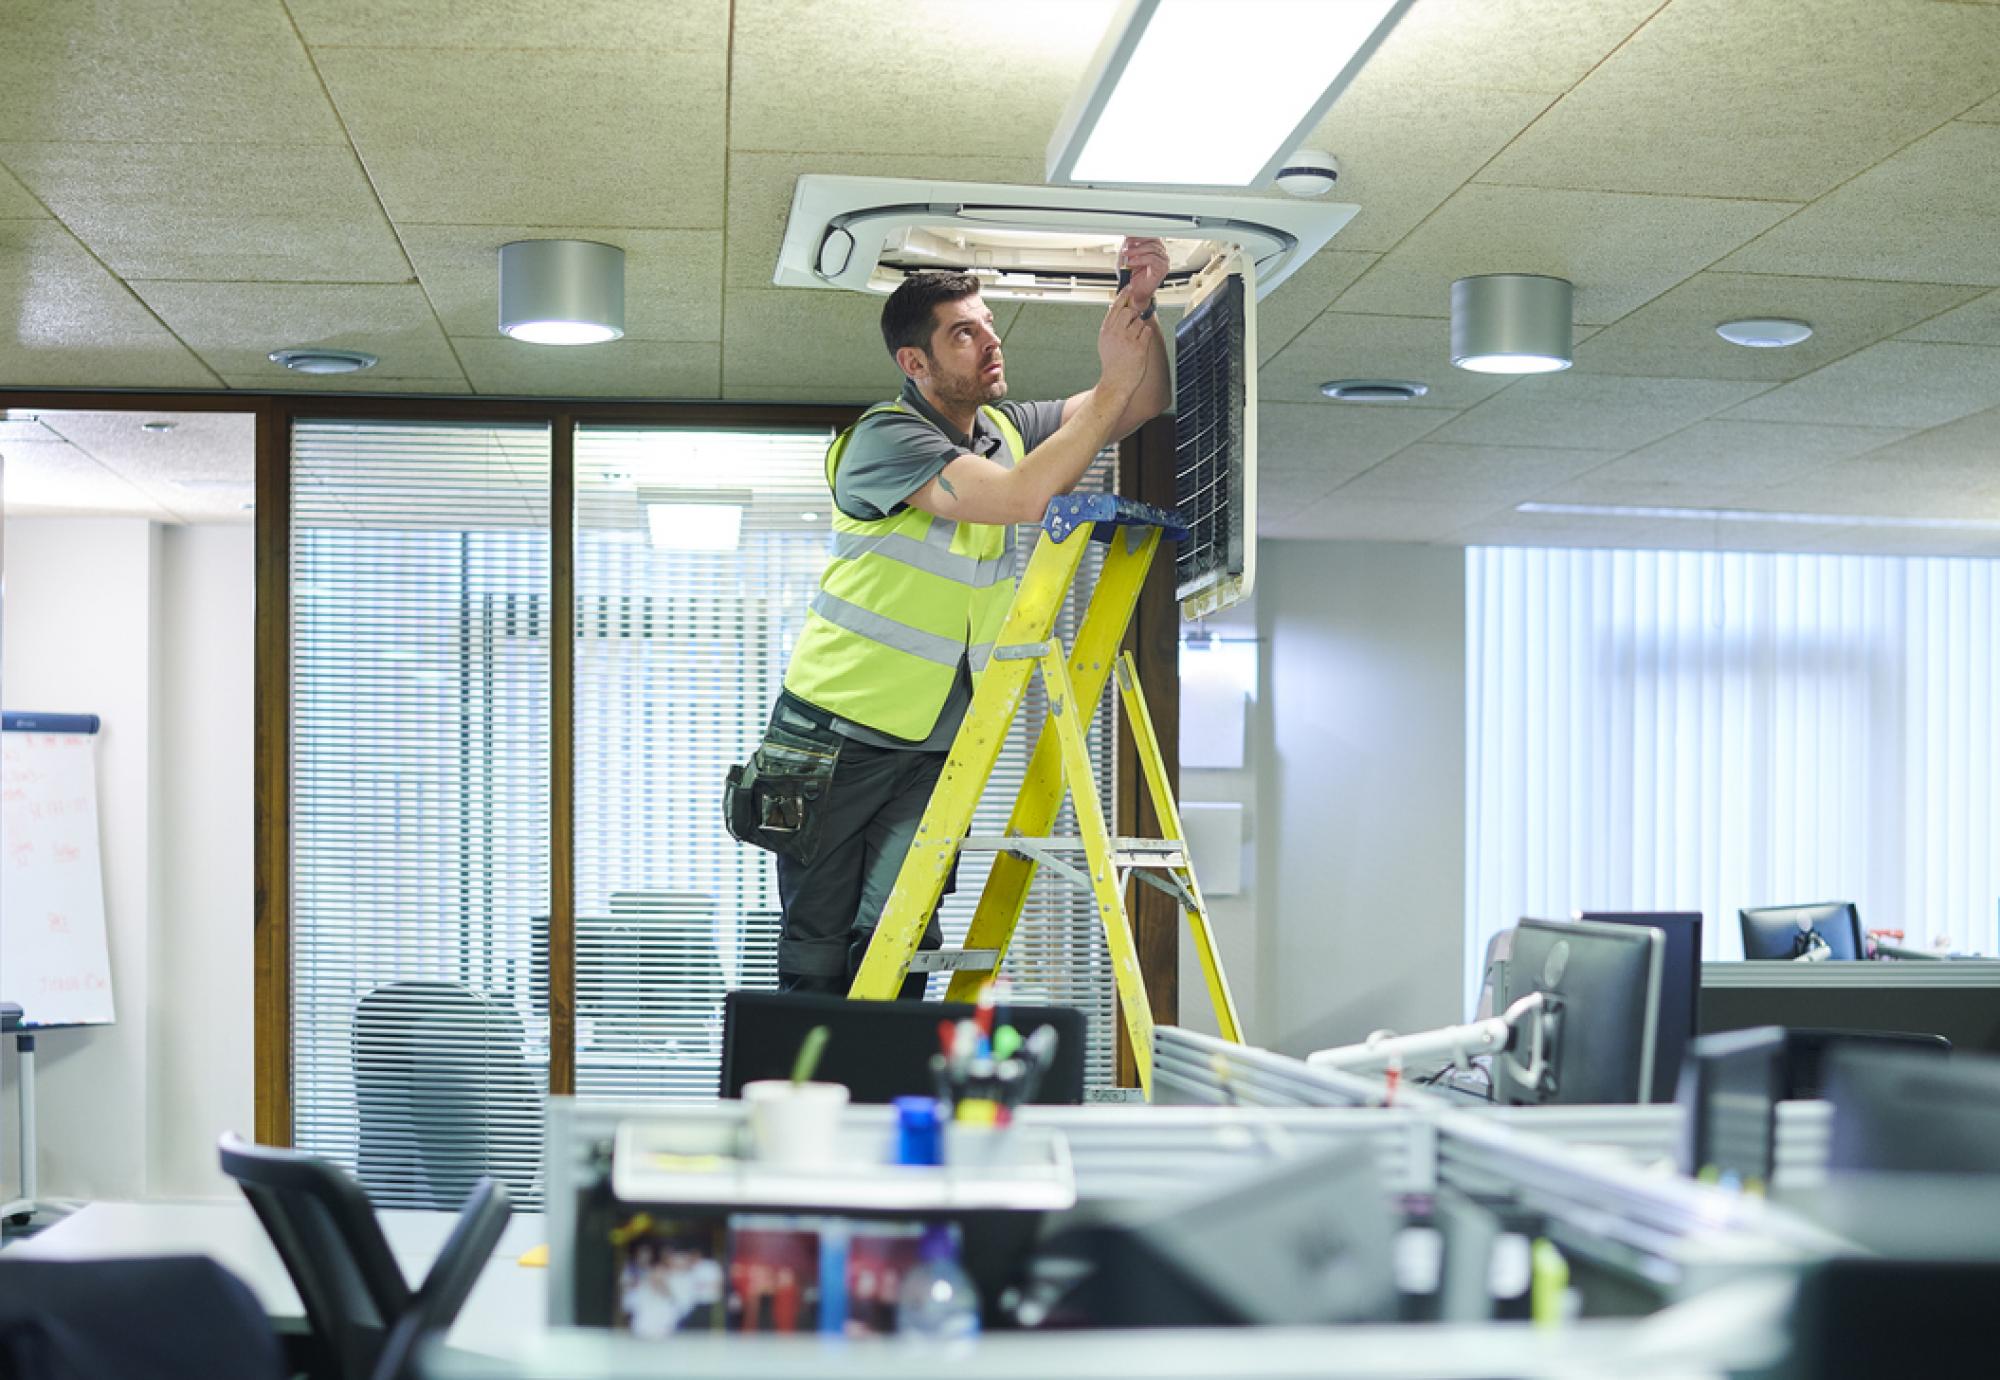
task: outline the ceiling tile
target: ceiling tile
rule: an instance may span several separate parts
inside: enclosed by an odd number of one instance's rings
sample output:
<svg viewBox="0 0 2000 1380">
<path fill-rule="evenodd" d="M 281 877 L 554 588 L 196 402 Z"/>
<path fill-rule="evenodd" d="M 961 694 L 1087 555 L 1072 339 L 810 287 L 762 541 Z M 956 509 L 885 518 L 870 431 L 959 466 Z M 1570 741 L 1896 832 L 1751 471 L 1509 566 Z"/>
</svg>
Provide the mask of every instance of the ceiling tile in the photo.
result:
<svg viewBox="0 0 2000 1380">
<path fill-rule="evenodd" d="M 185 412 L 77 411 L 38 411 L 42 423 L 113 472 L 148 485 L 218 482 L 254 485 L 255 417 L 251 412 Z M 143 431 L 142 422 L 171 421 L 173 429 L 163 434 Z"/>
<path fill-rule="evenodd" d="M 124 277 L 283 282 L 404 282 L 410 278 L 409 266 L 351 150 L 343 147 L 272 144 L 0 144 L 0 158 L 111 269 Z"/>
<path fill-rule="evenodd" d="M 1980 123 L 2000 123 L 2000 94 L 1959 116 L 1961 120 Z"/>
<path fill-rule="evenodd" d="M 1363 81 L 1379 74 L 1384 80 L 1403 85 L 1456 85 L 1558 94 L 1571 88 L 1661 6 L 1661 0 L 1423 0 L 1402 19 L 1364 69 Z"/>
<path fill-rule="evenodd" d="M 720 231 L 650 231 L 569 226 L 515 227 L 410 225 L 403 227 L 403 240 L 420 280 L 449 335 L 488 338 L 498 333 L 498 250 L 508 242 L 526 239 L 580 239 L 615 245 L 625 251 L 625 338 L 640 340 L 713 341 L 720 340 L 722 240 Z"/>
<path fill-rule="evenodd" d="M 445 61 L 433 50 L 330 48 L 317 53 L 321 70 L 392 221 L 460 225 L 591 225 L 657 228 L 714 228 L 722 225 L 725 52 L 453 51 Z"/>
<path fill-rule="evenodd" d="M 1506 391 L 1468 410 L 1428 439 L 1457 444 L 1529 446 L 1626 451 L 1658 439 L 1743 400 L 1766 385 L 1722 381 L 1589 375 L 1574 372 L 1522 378 Z"/>
<path fill-rule="evenodd" d="M 1576 285 L 1575 320 L 1593 325 L 1613 322 L 1771 226 L 1794 207 L 1767 202 L 1490 186 L 1474 183 L 1454 194 L 1435 214 L 1365 274 L 1336 304 L 1339 311 L 1448 317 L 1450 283 L 1463 276 L 1493 273 L 1537 273 L 1564 277 Z"/>
<path fill-rule="evenodd" d="M 1880 453 L 1832 463 L 1800 479 L 1760 491 L 1751 506 L 1773 510 L 1896 518 L 1936 518 L 2000 520 L 2000 477 L 1990 463 L 1880 458 Z"/>
<path fill-rule="evenodd" d="M 1908 0 L 1829 0 L 1784 4 L 1719 0 L 1673 0 L 1481 174 L 1498 183 L 1804 202 L 1826 193 L 2000 87 L 2000 12 L 1958 5 L 1912 3 Z"/>
<path fill-rule="evenodd" d="M 1274 290 L 1256 301 L 1256 322 L 1259 362 L 1267 362 L 1309 325 L 1377 259 L 1378 255 L 1323 249 Z"/>
<path fill-rule="evenodd" d="M 876 400 L 892 397 L 901 386 L 901 374 L 883 347 L 879 324 L 881 298 L 840 290 L 765 289 L 728 291 L 724 301 L 723 396 L 734 398 L 737 386 L 782 386 L 794 381 Z"/>
<path fill-rule="evenodd" d="M 352 375 L 322 376 L 291 374 L 275 380 L 268 374 L 224 374 L 222 382 L 231 389 L 261 392 L 314 394 L 379 393 L 417 396 L 432 395 L 464 395 L 472 392 L 471 386 L 463 376 L 441 378 L 378 376 L 371 371 Z"/>
<path fill-rule="evenodd" d="M 2000 216 L 2000 126 L 1954 122 L 1919 140 L 1841 186 L 1717 265 L 1726 270 L 2000 286 L 2000 236 L 1992 232 Z M 1963 7 L 1934 5 L 1940 11 Z"/>
<path fill-rule="evenodd" d="M 1953 421 L 1891 442 L 1867 453 L 1869 459 L 1889 464 L 1912 462 L 1919 464 L 1958 464 L 1992 468 L 2000 454 L 2000 406 L 1965 416 Z"/>
<path fill-rule="evenodd" d="M 1752 422 L 1705 421 L 1641 448 L 1541 495 L 1551 501 L 1679 506 L 1728 506 L 1759 490 L 1798 479 L 1832 462 L 1871 451 L 1909 434 L 1893 428 Z"/>
<path fill-rule="evenodd" d="M 206 0 L 192 4 L 152 3 L 30 3 L 9 5 L 0 17 L 0 141 L 176 141 L 255 137 L 270 142 L 343 144 L 345 137 L 282 5 L 262 0 Z"/>
<path fill-rule="evenodd" d="M 1550 97 L 1537 92 L 1437 85 L 1424 76 L 1409 82 L 1378 66 L 1378 54 L 1305 142 L 1336 155 L 1342 173 L 1330 199 L 1358 204 L 1361 209 L 1335 238 L 1343 250 L 1383 251 L 1397 243 L 1544 111 Z"/>
<path fill-rule="evenodd" d="M 1866 424 L 1918 428 L 1937 426 L 2000 403 L 2000 348 L 1885 340 L 1732 409 L 1728 419 Z"/>
<path fill-rule="evenodd" d="M 1003 336 L 1010 398 L 1018 400 L 1059 399 L 1094 388 L 1102 371 L 1096 343 L 1105 312 L 1083 303 L 1023 303 Z M 1171 332 L 1171 322 L 1162 327 Z"/>
<path fill-rule="evenodd" d="M 1274 534 L 1273 528 L 1283 526 L 1288 519 L 1302 512 L 1327 494 L 1339 481 L 1333 477 L 1309 471 L 1265 471 L 1260 467 L 1257 480 L 1256 517 L 1259 533 Z"/>
<path fill-rule="evenodd" d="M 1040 178 L 1049 139 L 1114 11 L 1110 0 L 1011 0 L 1007 5 L 965 4 L 957 0 L 904 0 L 887 16 L 879 0 L 817 0 L 804 10 L 793 0 L 736 0 L 732 32 L 730 138 L 733 149 L 795 150 L 902 155 L 915 146 L 965 155 L 1033 158 Z M 802 101 L 821 117 L 802 118 Z"/>
<path fill-rule="evenodd" d="M 1263 402 L 1258 409 L 1257 458 L 1260 485 L 1272 475 L 1304 474 L 1321 481 L 1317 492 L 1324 493 L 1370 469 L 1451 419 L 1453 413 L 1435 409 L 1416 409 L 1407 405 Z"/>
<path fill-rule="evenodd" d="M 1435 503 L 1482 503 L 1494 508 L 1534 498 L 1555 485 L 1596 468 L 1615 458 L 1615 451 L 1563 450 L 1534 447 L 1472 446 L 1425 442 L 1410 446 L 1337 489 L 1340 499 L 1416 501 Z"/>
<path fill-rule="evenodd" d="M 718 351 L 714 344 L 622 340 L 589 347 L 536 346 L 504 338 L 459 340 L 454 342 L 473 386 L 483 395 L 554 395 L 702 400 L 718 397 L 719 372 Z"/>
<path fill-rule="evenodd" d="M 379 357 L 378 369 L 392 377 L 450 377 L 458 372 L 458 364 L 421 289 L 412 284 L 281 284 L 139 281 L 131 284 L 160 317 L 219 374 L 266 380 L 266 387 L 284 387 L 297 376 L 267 358 L 271 351 L 288 348 L 319 347 L 365 351 Z"/>
<path fill-rule="evenodd" d="M 33 197 L 4 167 L 0 167 L 0 220 L 13 219 L 48 219 L 48 213 Z"/>
<path fill-rule="evenodd" d="M 1898 339 L 2000 346 L 2000 290 L 1985 294 L 1964 305 L 1902 333 Z"/>
<path fill-rule="evenodd" d="M 77 514 L 139 517 L 163 521 L 177 520 L 179 516 L 146 490 L 107 469 L 84 452 L 67 443 L 11 443 L 5 448 L 4 507 L 10 519 L 21 516 Z"/>
<path fill-rule="evenodd" d="M 1278 538 L 1352 540 L 1394 542 L 1439 542 L 1451 540 L 1459 529 L 1494 515 L 1495 505 L 1486 502 L 1422 501 L 1382 497 L 1350 497 L 1345 488 L 1294 511 L 1260 515 L 1259 535 Z"/>
<path fill-rule="evenodd" d="M 53 221 L 0 221 L 0 377 L 10 386 L 60 385 L 120 387 L 215 388 L 217 377 L 58 223 Z"/>
<path fill-rule="evenodd" d="M 1977 293 L 1977 288 L 1887 282 L 1709 272 L 1695 275 L 1576 347 L 1577 366 L 1594 373 L 1779 381 L 1792 379 L 1943 311 Z M 1780 317 L 1806 320 L 1815 329 L 1812 337 L 1798 345 L 1780 349 L 1742 347 L 1722 340 L 1713 329 L 1722 322 L 1748 317 Z"/>
<path fill-rule="evenodd" d="M 848 404 L 862 409 L 885 400 L 888 392 L 894 391 L 892 384 L 871 389 L 861 389 L 853 386 L 773 385 L 744 384 L 729 387 L 725 396 L 728 401 L 741 401 Z"/>
<path fill-rule="evenodd" d="M 308 45 L 414 48 L 597 49 L 624 51 L 643 49 L 698 51 L 724 46 L 728 40 L 730 0 L 675 0 L 671 3 L 633 3 L 629 0 L 570 0 L 558 6 L 539 0 L 462 0 L 414 5 L 405 0 L 286 0 L 286 7 Z"/>
<path fill-rule="evenodd" d="M 1424 407 L 1458 408 L 1470 405 L 1508 386 L 1508 378 L 1454 369 L 1449 362 L 1449 322 L 1442 318 L 1355 315 L 1344 312 L 1324 313 L 1258 369 L 1260 398 L 1297 402 L 1317 400 L 1321 383 L 1342 378 L 1404 379 L 1426 383 L 1431 390 L 1421 401 Z"/>
<path fill-rule="evenodd" d="M 974 158 L 929 156 L 916 149 L 906 154 L 878 155 L 735 151 L 729 157 L 727 272 L 728 288 L 770 288 L 774 279 L 798 177 L 804 173 L 901 178 L 1010 185 L 1040 183 L 1044 171 L 1041 158 Z"/>
</svg>

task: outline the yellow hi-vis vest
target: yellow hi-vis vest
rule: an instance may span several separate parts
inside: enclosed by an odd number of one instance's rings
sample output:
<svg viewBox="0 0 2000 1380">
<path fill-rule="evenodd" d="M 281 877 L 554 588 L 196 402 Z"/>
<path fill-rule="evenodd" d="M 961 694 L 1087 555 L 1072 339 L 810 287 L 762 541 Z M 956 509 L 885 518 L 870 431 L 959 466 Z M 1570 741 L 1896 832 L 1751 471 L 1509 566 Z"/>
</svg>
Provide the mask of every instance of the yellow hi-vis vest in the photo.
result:
<svg viewBox="0 0 2000 1380">
<path fill-rule="evenodd" d="M 888 517 L 865 522 L 848 516 L 834 505 L 833 550 L 787 670 L 785 689 L 814 706 L 894 737 L 920 741 L 932 731 L 948 697 L 961 659 L 967 660 L 976 686 L 1014 593 L 1012 526 L 954 522 L 908 506 Z M 1022 434 L 998 408 L 980 408 L 1001 434 L 1011 466 L 1026 453 Z M 852 428 L 835 438 L 826 457 L 826 478 L 831 489 Z M 873 407 L 864 416 L 903 409 L 899 401 Z"/>
</svg>

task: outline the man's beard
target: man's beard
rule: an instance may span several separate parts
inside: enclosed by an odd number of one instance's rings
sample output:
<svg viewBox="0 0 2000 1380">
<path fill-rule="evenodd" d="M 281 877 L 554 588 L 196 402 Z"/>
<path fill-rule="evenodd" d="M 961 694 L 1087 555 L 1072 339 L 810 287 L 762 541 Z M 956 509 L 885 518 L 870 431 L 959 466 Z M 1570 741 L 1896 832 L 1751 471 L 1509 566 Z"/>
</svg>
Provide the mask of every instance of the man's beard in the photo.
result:
<svg viewBox="0 0 2000 1380">
<path fill-rule="evenodd" d="M 998 401 L 1006 397 L 1008 390 L 1004 373 L 991 383 L 985 382 L 983 370 L 970 375 L 953 378 L 939 377 L 935 388 L 940 401 L 956 406 L 977 406 Z"/>
</svg>

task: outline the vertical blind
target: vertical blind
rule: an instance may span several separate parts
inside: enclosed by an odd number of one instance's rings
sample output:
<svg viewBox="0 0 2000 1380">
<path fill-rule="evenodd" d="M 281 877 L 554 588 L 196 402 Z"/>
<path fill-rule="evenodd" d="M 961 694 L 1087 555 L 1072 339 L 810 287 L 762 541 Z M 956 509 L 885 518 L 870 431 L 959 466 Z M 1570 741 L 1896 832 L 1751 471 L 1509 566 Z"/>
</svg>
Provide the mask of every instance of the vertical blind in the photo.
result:
<svg viewBox="0 0 2000 1380">
<path fill-rule="evenodd" d="M 522 1201 L 536 1199 L 541 1096 L 547 1085 L 545 966 L 533 934 L 549 913 L 550 439 L 546 426 L 397 425 L 302 420 L 294 426 L 291 595 L 293 1137 L 295 1145 L 350 1165 L 380 1204 L 456 1208 L 478 1174 L 495 1173 Z"/>
<path fill-rule="evenodd" d="M 720 802 L 724 772 L 755 748 L 827 555 L 830 509 L 822 468 L 828 436 L 582 426 L 576 438 L 576 804 L 578 1095 L 626 1100 L 712 1097 L 719 1077 L 721 994 L 734 987 L 774 987 L 779 907 L 773 859 L 737 843 L 723 827 Z M 1112 978 L 1089 898 L 1046 878 L 1032 896 L 1007 964 L 1020 998 L 1084 1007 L 1092 1017 L 1091 1075 L 1113 1082 Z M 1039 694 L 1023 709 L 974 829 L 1000 833 L 1044 713 Z M 961 939 L 991 859 L 967 855 L 943 916 L 948 942 Z M 1090 739 L 1101 791 L 1110 794 L 1115 722 L 1107 712 Z M 1093 553 L 1059 631 L 1072 635 L 1102 557 Z M 1107 452 L 1085 480 L 1088 487 L 1109 487 L 1115 458 Z M 1037 530 L 1020 531 L 1016 557 L 1024 564 Z M 657 538 L 648 521 L 652 507 L 670 511 Z M 716 536 L 734 528 L 733 546 Z"/>
<path fill-rule="evenodd" d="M 382 1206 L 456 1207 L 477 1174 L 499 1175 L 522 1204 L 539 1202 L 540 1099 L 547 1086 L 549 1017 L 551 444 L 548 427 L 299 420 L 294 428 L 291 591 L 293 1140 L 296 1145 L 351 1166 Z M 629 1100 L 712 1097 L 719 1073 L 721 993 L 774 985 L 778 904 L 771 858 L 731 840 L 720 820 L 721 777 L 756 744 L 825 557 L 829 522 L 822 464 L 827 435 L 584 426 L 576 434 L 575 849 L 578 1096 Z M 1044 875 L 1033 891 L 1007 963 L 1019 999 L 1081 1006 L 1092 1018 L 1087 1077 L 1114 1082 L 1114 984 L 1090 897 Z M 999 834 L 1046 710 L 1038 687 L 1017 722 L 973 829 Z M 961 939 L 991 860 L 967 855 L 944 915 L 948 940 Z M 692 550 L 665 528 L 656 546 L 646 510 L 662 505 L 693 513 L 713 550 Z M 1089 737 L 1101 795 L 1111 799 L 1116 718 L 1106 703 Z M 1058 629 L 1072 637 L 1102 558 L 1094 549 Z M 1116 461 L 1107 451 L 1084 486 L 1110 488 Z M 734 547 L 715 536 L 730 519 L 741 520 Z M 1037 532 L 1026 527 L 1016 545 L 1023 565 Z M 1076 830 L 1067 808 L 1054 833 Z"/>
<path fill-rule="evenodd" d="M 1490 936 L 1524 915 L 1563 915 L 1580 908 L 1702 910 L 1707 957 L 1740 958 L 1739 907 L 1832 899 L 1856 901 L 1865 929 L 1902 929 L 1909 943 L 1993 952 L 2000 869 L 1992 844 L 2000 813 L 2000 759 L 1990 718 L 2000 699 L 2000 561 L 1781 554 L 1474 548 L 1468 551 L 1468 969 L 1477 969 Z"/>
</svg>

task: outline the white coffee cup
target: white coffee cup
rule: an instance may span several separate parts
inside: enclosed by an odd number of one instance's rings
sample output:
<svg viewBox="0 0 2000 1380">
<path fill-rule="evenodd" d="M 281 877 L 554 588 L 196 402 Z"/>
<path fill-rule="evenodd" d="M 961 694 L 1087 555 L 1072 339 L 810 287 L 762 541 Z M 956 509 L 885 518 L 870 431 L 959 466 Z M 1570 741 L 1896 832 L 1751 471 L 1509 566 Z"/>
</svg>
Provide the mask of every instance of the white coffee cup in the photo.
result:
<svg viewBox="0 0 2000 1380">
<path fill-rule="evenodd" d="M 795 1167 L 832 1165 L 836 1161 L 841 1114 L 849 1099 L 849 1088 L 840 1084 L 820 1082 L 793 1083 L 789 1080 L 777 1079 L 746 1082 L 741 1095 L 747 1106 L 752 1146 L 759 1161 Z"/>
</svg>

